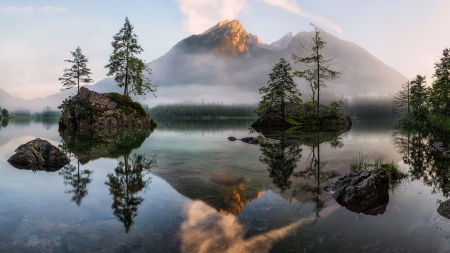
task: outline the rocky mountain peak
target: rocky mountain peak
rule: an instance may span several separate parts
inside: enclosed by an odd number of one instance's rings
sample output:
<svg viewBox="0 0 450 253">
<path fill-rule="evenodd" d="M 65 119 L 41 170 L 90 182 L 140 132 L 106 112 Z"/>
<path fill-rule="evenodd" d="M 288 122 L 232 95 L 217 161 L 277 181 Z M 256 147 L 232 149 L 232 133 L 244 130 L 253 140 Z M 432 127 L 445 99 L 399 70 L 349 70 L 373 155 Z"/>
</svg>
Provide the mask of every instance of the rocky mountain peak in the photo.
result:
<svg viewBox="0 0 450 253">
<path fill-rule="evenodd" d="M 270 44 L 267 48 L 273 51 L 279 51 L 285 49 L 291 42 L 293 38 L 293 35 L 291 31 L 285 35 L 280 39 Z"/>
</svg>

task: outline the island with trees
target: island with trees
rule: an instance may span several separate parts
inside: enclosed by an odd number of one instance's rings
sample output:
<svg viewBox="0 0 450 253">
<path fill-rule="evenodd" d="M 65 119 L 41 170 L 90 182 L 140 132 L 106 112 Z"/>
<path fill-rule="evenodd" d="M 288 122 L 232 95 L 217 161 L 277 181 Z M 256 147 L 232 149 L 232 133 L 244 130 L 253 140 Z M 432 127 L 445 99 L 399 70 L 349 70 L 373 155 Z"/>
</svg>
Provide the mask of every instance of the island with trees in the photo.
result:
<svg viewBox="0 0 450 253">
<path fill-rule="evenodd" d="M 112 43 L 113 51 L 110 56 L 109 63 L 104 67 L 108 69 L 108 76 L 113 76 L 119 87 L 124 87 L 124 91 L 123 95 L 113 92 L 101 94 L 83 87 L 80 88 L 80 83 L 90 83 L 94 81 L 89 77 L 92 73 L 87 66 L 88 60 L 82 53 L 80 47 L 76 48 L 75 52 L 71 52 L 73 59 L 65 61 L 73 64 L 71 68 L 65 69 L 63 77 L 59 78 L 63 86 L 63 90 L 77 86 L 77 94 L 73 96 L 69 96 L 58 108 L 62 110 L 62 115 L 59 122 L 61 128 L 84 130 L 101 130 L 107 128 L 140 127 L 141 128 L 153 128 L 157 125 L 155 121 L 145 110 L 140 103 L 136 102 L 131 99 L 130 95 L 141 95 L 145 96 L 148 92 L 152 93 L 156 92 L 156 86 L 152 85 L 148 77 L 151 73 L 151 70 L 145 62 L 137 57 L 143 50 L 137 42 L 137 35 L 133 34 L 134 27 L 131 25 L 128 18 L 126 18 L 123 28 L 115 35 Z"/>
<path fill-rule="evenodd" d="M 316 35 L 312 38 L 313 42 L 313 47 L 304 49 L 313 53 L 310 56 L 302 57 L 292 52 L 292 58 L 294 62 L 303 65 L 304 70 L 292 72 L 292 68 L 289 62 L 282 58 L 272 69 L 267 86 L 261 88 L 259 91 L 262 95 L 262 99 L 259 103 L 255 113 L 258 115 L 258 120 L 252 124 L 252 128 L 269 127 L 299 127 L 306 131 L 346 131 L 350 129 L 352 123 L 350 117 L 340 113 L 343 103 L 341 100 L 334 100 L 327 106 L 320 103 L 320 87 L 326 88 L 325 81 L 336 82 L 342 73 L 331 69 L 332 59 L 325 59 L 320 51 L 323 49 L 326 42 L 321 39 L 319 29 L 313 25 Z M 294 76 L 304 79 L 308 85 L 308 90 L 311 100 L 302 104 L 301 94 L 294 81 Z"/>
</svg>

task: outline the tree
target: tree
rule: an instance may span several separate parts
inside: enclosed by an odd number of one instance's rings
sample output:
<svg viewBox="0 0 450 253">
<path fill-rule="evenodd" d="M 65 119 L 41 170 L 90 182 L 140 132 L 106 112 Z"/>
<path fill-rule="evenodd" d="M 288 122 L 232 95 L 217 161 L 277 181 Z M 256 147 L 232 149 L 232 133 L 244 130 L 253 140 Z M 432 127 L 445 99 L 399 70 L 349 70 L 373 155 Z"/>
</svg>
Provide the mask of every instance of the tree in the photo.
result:
<svg viewBox="0 0 450 253">
<path fill-rule="evenodd" d="M 9 113 L 7 109 L 6 110 L 5 108 L 1 110 L 1 115 L 4 117 L 9 117 Z"/>
<path fill-rule="evenodd" d="M 414 117 L 419 120 L 424 119 L 425 116 L 428 111 L 427 104 L 428 90 L 425 86 L 426 82 L 426 77 L 424 76 L 418 75 L 410 81 L 410 92 L 411 96 L 410 101 L 410 105 L 413 111 Z"/>
<path fill-rule="evenodd" d="M 279 63 L 278 63 L 273 67 L 272 71 L 269 75 L 268 87 L 263 87 L 259 90 L 260 94 L 264 94 L 261 101 L 259 103 L 256 112 L 259 116 L 263 115 L 274 110 L 280 110 L 283 120 L 285 120 L 285 115 L 286 105 L 289 104 L 290 106 L 297 105 L 301 104 L 301 94 L 293 80 L 293 76 L 291 73 L 292 69 L 290 65 L 285 59 L 281 58 Z"/>
<path fill-rule="evenodd" d="M 411 93 L 410 88 L 411 84 L 410 81 L 406 81 L 402 86 L 402 89 L 394 95 L 392 102 L 391 108 L 394 113 L 403 112 L 407 111 L 408 114 L 410 114 L 410 105 Z"/>
<path fill-rule="evenodd" d="M 73 60 L 65 60 L 65 61 L 73 64 L 70 69 L 65 68 L 63 76 L 58 79 L 62 83 L 65 88 L 60 90 L 66 90 L 71 88 L 77 85 L 78 89 L 77 94 L 80 88 L 80 83 L 90 83 L 94 81 L 88 76 L 92 74 L 90 69 L 86 67 L 86 63 L 88 63 L 88 59 L 83 55 L 79 46 L 75 51 L 76 52 L 71 52 L 72 56 L 73 56 Z"/>
<path fill-rule="evenodd" d="M 311 56 L 305 57 L 301 57 L 293 53 L 292 52 L 292 57 L 295 63 L 303 64 L 307 69 L 303 71 L 295 71 L 294 75 L 305 79 L 308 84 L 310 89 L 313 97 L 317 89 L 317 102 L 316 106 L 317 110 L 317 114 L 319 117 L 320 92 L 320 87 L 326 87 L 325 82 L 328 81 L 337 81 L 343 72 L 332 70 L 331 71 L 330 66 L 333 65 L 332 60 L 335 58 L 329 59 L 324 59 L 324 58 L 320 51 L 324 48 L 326 42 L 319 36 L 320 32 L 318 28 L 315 25 L 311 24 L 315 30 L 315 34 L 312 39 L 313 43 L 313 47 L 309 49 L 304 47 L 307 50 L 312 52 Z"/>
<path fill-rule="evenodd" d="M 450 49 L 446 47 L 443 51 L 443 55 L 435 64 L 435 72 L 433 75 L 434 79 L 432 87 L 433 87 L 432 94 L 433 99 L 430 101 L 433 107 L 433 111 L 444 114 L 446 116 L 450 116 Z"/>
<path fill-rule="evenodd" d="M 152 93 L 156 92 L 156 87 L 150 83 L 150 79 L 145 76 L 144 71 L 151 75 L 151 69 L 140 59 L 134 55 L 139 54 L 144 51 L 137 42 L 137 35 L 133 34 L 134 27 L 131 25 L 128 18 L 126 18 L 124 26 L 113 38 L 112 46 L 113 48 L 113 52 L 110 56 L 109 63 L 104 67 L 109 69 L 108 76 L 114 76 L 114 80 L 117 82 L 119 87 L 124 87 L 124 95 L 134 94 L 135 95 L 144 95 L 144 97 L 148 91 Z"/>
</svg>

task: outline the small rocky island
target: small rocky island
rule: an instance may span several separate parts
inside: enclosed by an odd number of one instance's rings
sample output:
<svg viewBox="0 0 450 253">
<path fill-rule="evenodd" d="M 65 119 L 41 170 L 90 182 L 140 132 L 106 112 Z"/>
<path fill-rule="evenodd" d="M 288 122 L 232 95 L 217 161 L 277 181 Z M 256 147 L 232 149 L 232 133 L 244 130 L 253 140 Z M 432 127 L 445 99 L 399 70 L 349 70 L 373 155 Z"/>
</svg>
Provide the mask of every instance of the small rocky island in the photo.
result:
<svg viewBox="0 0 450 253">
<path fill-rule="evenodd" d="M 144 109 L 140 103 L 134 101 L 128 96 L 119 94 L 114 92 L 101 94 L 83 87 L 81 87 L 78 95 L 69 98 L 64 101 L 62 106 L 63 112 L 59 122 L 60 128 L 77 129 L 82 131 L 89 130 L 94 130 L 96 131 L 105 129 L 135 127 L 152 129 L 157 125 L 155 121 Z"/>
<path fill-rule="evenodd" d="M 281 110 L 271 110 L 259 117 L 251 126 L 254 128 L 283 128 L 298 127 L 306 131 L 326 131 L 345 132 L 350 130 L 352 125 L 351 117 L 338 112 L 338 110 L 329 106 L 320 105 L 319 113 L 319 117 L 315 114 L 316 108 L 303 104 L 295 106 L 286 106 L 283 120 L 283 114 Z"/>
</svg>

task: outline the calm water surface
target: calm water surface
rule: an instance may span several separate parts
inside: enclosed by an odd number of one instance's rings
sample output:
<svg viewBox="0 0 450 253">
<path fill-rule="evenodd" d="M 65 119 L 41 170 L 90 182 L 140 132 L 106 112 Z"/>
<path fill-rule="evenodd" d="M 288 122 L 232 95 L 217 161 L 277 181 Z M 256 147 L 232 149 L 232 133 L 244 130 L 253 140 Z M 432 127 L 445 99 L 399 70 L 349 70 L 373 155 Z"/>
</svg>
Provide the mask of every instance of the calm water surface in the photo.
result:
<svg viewBox="0 0 450 253">
<path fill-rule="evenodd" d="M 68 132 L 58 132 L 57 121 L 10 120 L 1 122 L 0 139 L 0 252 L 450 252 L 450 222 L 436 213 L 439 202 L 447 199 L 450 191 L 450 176 L 446 159 L 441 161 L 419 136 L 408 136 L 397 134 L 387 128 L 393 121 L 386 120 L 357 122 L 350 131 L 342 134 L 328 133 L 301 134 L 294 132 L 262 132 L 262 134 L 281 140 L 281 146 L 265 147 L 226 140 L 230 136 L 240 137 L 257 136 L 257 132 L 249 132 L 249 120 L 159 120 L 159 127 L 153 131 L 127 131 L 78 135 Z M 373 157 L 384 156 L 385 160 L 397 162 L 410 177 L 390 191 L 388 204 L 381 207 L 379 215 L 356 214 L 337 204 L 331 196 L 321 190 L 321 186 L 346 173 L 360 151 Z M 37 137 L 42 138 L 62 147 L 72 158 L 71 164 L 55 172 L 25 170 L 12 167 L 7 160 L 18 146 Z"/>
</svg>

